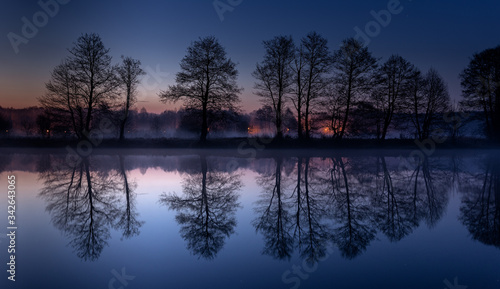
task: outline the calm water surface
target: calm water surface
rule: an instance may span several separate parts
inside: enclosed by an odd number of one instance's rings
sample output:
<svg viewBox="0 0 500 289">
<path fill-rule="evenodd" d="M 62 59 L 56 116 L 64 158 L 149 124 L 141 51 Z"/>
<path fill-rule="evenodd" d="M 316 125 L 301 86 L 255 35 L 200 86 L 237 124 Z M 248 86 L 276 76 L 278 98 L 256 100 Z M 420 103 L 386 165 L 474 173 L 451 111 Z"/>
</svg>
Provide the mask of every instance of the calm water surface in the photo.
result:
<svg viewBox="0 0 500 289">
<path fill-rule="evenodd" d="M 1 217 L 0 257 L 3 264 L 8 261 L 6 176 L 15 175 L 17 180 L 16 283 L 8 281 L 7 265 L 3 265 L 1 288 L 357 288 L 500 288 L 500 154 L 495 151 L 459 152 L 441 153 L 421 161 L 386 153 L 342 153 L 327 155 L 288 152 L 252 159 L 225 156 L 208 152 L 192 152 L 188 154 L 146 153 L 95 154 L 77 163 L 69 161 L 63 153 L 15 154 L 0 153 Z"/>
</svg>

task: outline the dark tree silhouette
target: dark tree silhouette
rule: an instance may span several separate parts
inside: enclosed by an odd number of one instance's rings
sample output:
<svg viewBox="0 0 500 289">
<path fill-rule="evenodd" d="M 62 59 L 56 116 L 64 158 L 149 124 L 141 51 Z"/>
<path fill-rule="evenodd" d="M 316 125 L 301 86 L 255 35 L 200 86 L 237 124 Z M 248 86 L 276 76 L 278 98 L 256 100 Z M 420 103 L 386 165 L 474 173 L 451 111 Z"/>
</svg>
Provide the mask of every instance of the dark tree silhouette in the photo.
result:
<svg viewBox="0 0 500 289">
<path fill-rule="evenodd" d="M 377 61 L 363 44 L 352 37 L 343 41 L 342 46 L 334 52 L 334 59 L 333 70 L 334 74 L 333 81 L 333 91 L 329 96 L 334 98 L 333 102 L 336 102 L 335 108 L 328 112 L 332 115 L 332 119 L 338 120 L 331 126 L 335 133 L 334 136 L 341 140 L 345 134 L 350 114 L 352 107 L 359 101 L 361 97 L 367 95 L 373 87 L 373 74 L 377 66 Z M 336 108 L 340 105 L 340 111 Z"/>
<path fill-rule="evenodd" d="M 474 54 L 469 64 L 460 75 L 464 99 L 460 104 L 467 109 L 480 110 L 483 114 L 483 119 L 485 123 L 485 128 L 487 136 L 491 139 L 498 141 L 500 140 L 500 45 L 495 48 L 487 49 L 479 53 Z"/>
<path fill-rule="evenodd" d="M 297 131 L 299 139 L 303 139 L 303 133 L 304 129 L 303 124 L 303 108 L 305 100 L 305 96 L 304 95 L 307 84 L 306 73 L 306 65 L 304 51 L 304 47 L 302 42 L 296 50 L 294 59 L 292 64 L 292 68 L 294 75 L 294 83 L 291 90 L 289 97 L 297 113 Z"/>
<path fill-rule="evenodd" d="M 104 45 L 100 37 L 96 34 L 85 34 L 80 36 L 74 46 L 69 50 L 70 54 L 64 61 L 53 70 L 50 81 L 46 85 L 46 94 L 39 98 L 41 105 L 47 110 L 56 114 L 59 121 L 70 123 L 76 135 L 80 138 L 84 137 L 92 130 L 94 111 L 102 107 L 110 107 L 112 102 L 118 97 L 117 88 L 119 84 L 116 74 L 116 67 L 111 64 L 111 57 L 108 50 Z"/>
<path fill-rule="evenodd" d="M 125 102 L 123 108 L 123 114 L 120 118 L 120 132 L 119 136 L 120 140 L 124 140 L 125 127 L 129 118 L 129 110 L 137 101 L 136 95 L 137 91 L 137 87 L 139 83 L 141 76 L 146 74 L 141 67 L 141 62 L 137 60 L 130 57 L 126 57 L 122 56 L 122 64 L 117 69 L 119 78 L 125 92 Z"/>
<path fill-rule="evenodd" d="M 412 92 L 409 105 L 411 107 L 409 115 L 411 116 L 413 125 L 414 125 L 418 139 L 422 140 L 428 138 L 431 134 L 439 117 L 449 110 L 450 106 L 450 97 L 448 93 L 448 88 L 443 79 L 435 69 L 431 68 L 423 77 L 418 74 L 413 78 L 410 90 Z"/>
<path fill-rule="evenodd" d="M 311 115 L 318 104 L 318 100 L 323 96 L 326 87 L 329 81 L 328 76 L 331 71 L 333 62 L 333 58 L 329 51 L 327 40 L 316 32 L 312 32 L 302 39 L 303 50 L 305 66 L 305 78 L 306 86 L 304 92 L 304 104 L 305 108 L 304 117 L 304 123 L 306 135 L 306 138 L 310 138 L 311 130 Z"/>
<path fill-rule="evenodd" d="M 273 172 L 268 175 L 263 175 L 258 177 L 257 182 L 264 190 L 262 195 L 255 210 L 258 216 L 253 222 L 256 231 L 263 234 L 265 242 L 265 247 L 262 253 L 278 259 L 289 259 L 293 251 L 293 237 L 290 233 L 290 228 L 293 222 L 289 210 L 289 206 L 286 202 L 286 194 L 285 196 L 286 185 L 283 179 L 283 160 L 280 156 L 275 159 L 275 166 Z"/>
<path fill-rule="evenodd" d="M 256 69 L 252 75 L 257 81 L 255 85 L 256 93 L 262 100 L 266 104 L 273 108 L 276 131 L 276 139 L 283 139 L 283 115 L 285 111 L 285 101 L 291 92 L 294 81 L 294 75 L 292 66 L 295 56 L 296 49 L 291 36 L 278 36 L 270 40 L 263 42 L 266 53 L 262 62 L 256 65 Z"/>
<path fill-rule="evenodd" d="M 394 118 L 394 113 L 403 112 L 403 107 L 407 101 L 406 97 L 409 91 L 411 83 L 418 73 L 418 70 L 410 63 L 402 57 L 398 55 L 393 55 L 377 70 L 376 77 L 377 87 L 372 94 L 372 98 L 376 108 L 381 112 L 381 123 L 377 123 L 377 138 L 382 140 L 386 138 L 387 132 Z"/>
<path fill-rule="evenodd" d="M 237 201 L 239 197 L 237 193 L 241 188 L 242 184 L 239 176 L 234 173 L 226 173 L 209 170 L 206 158 L 205 156 L 200 156 L 201 164 L 201 173 L 189 174 L 183 181 L 183 196 L 178 196 L 174 194 L 163 194 L 160 201 L 171 209 L 178 212 L 176 220 L 181 227 L 180 231 L 181 235 L 188 243 L 187 247 L 193 254 L 206 259 L 211 259 L 215 258 L 218 252 L 223 248 L 226 238 L 233 234 L 236 223 L 235 213 L 239 205 Z"/>
<path fill-rule="evenodd" d="M 223 109 L 228 109 L 233 110 L 237 109 L 235 105 L 240 100 L 238 95 L 242 89 L 238 87 L 236 81 L 238 74 L 235 63 L 230 59 L 228 59 L 224 48 L 215 37 L 210 36 L 194 42 L 188 49 L 187 54 L 182 60 L 180 64 L 181 70 L 176 76 L 176 85 L 170 87 L 165 91 L 160 92 L 159 96 L 162 102 L 175 102 L 183 99 L 185 107 L 201 110 L 202 114 L 200 119 L 202 120 L 200 141 L 205 142 L 209 131 L 208 122 L 208 115 L 209 111 L 219 111 Z"/>
<path fill-rule="evenodd" d="M 73 131 L 79 138 L 82 137 L 81 133 L 84 129 L 84 108 L 83 104 L 78 96 L 78 89 L 71 63 L 66 58 L 62 63 L 55 67 L 51 73 L 51 80 L 45 85 L 47 90 L 46 94 L 38 99 L 40 103 L 55 121 L 59 123 L 70 123 Z"/>
</svg>

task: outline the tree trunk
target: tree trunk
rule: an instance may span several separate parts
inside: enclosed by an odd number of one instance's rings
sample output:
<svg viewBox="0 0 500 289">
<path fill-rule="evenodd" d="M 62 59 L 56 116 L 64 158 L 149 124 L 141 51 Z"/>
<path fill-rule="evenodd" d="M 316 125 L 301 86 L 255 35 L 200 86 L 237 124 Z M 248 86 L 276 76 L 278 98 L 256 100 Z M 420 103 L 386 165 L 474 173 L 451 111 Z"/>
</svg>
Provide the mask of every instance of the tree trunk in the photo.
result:
<svg viewBox="0 0 500 289">
<path fill-rule="evenodd" d="M 90 91 L 88 103 L 86 119 L 85 127 L 85 131 L 84 135 L 86 136 L 88 135 L 90 131 L 91 121 L 91 116 L 93 108 L 93 96 L 94 88 L 93 79 L 91 79 L 90 87 L 91 85 Z"/>
<path fill-rule="evenodd" d="M 306 101 L 305 121 L 305 127 L 306 135 L 306 139 L 310 139 L 309 115 L 309 108 L 310 106 L 309 95 L 308 98 Z"/>
<path fill-rule="evenodd" d="M 122 141 L 124 140 L 124 132 L 126 123 L 128 119 L 129 110 L 131 93 L 131 87 L 129 86 L 127 86 L 127 93 L 125 109 L 123 118 L 122 119 L 120 125 L 120 134 L 119 138 L 121 142 Z"/>
<path fill-rule="evenodd" d="M 276 139 L 283 139 L 282 122 L 282 110 L 281 95 L 280 98 L 279 97 L 278 102 L 276 110 Z"/>
<path fill-rule="evenodd" d="M 303 138 L 302 121 L 301 107 L 300 102 L 300 97 L 298 101 L 300 103 L 297 105 L 297 109 L 298 117 L 297 121 L 298 129 L 297 127 L 298 134 L 298 138 L 301 139 Z"/>
<path fill-rule="evenodd" d="M 202 143 L 206 142 L 207 137 L 208 133 L 208 122 L 207 118 L 208 118 L 207 106 L 207 102 L 205 101 L 203 102 L 202 113 L 202 124 L 200 140 Z"/>
<path fill-rule="evenodd" d="M 351 98 L 352 88 L 352 71 L 351 71 L 349 76 L 348 85 L 347 98 L 347 102 L 345 114 L 342 126 L 339 137 L 340 141 L 342 139 L 346 128 L 346 124 L 348 120 L 348 118 L 350 107 Z"/>
</svg>

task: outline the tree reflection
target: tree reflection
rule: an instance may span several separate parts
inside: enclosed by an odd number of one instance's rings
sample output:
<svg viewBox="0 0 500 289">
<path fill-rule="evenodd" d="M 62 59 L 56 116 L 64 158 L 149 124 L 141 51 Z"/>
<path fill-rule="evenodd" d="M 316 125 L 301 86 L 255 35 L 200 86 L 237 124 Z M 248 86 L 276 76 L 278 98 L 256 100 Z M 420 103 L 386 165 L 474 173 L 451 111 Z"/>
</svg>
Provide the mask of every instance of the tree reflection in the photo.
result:
<svg viewBox="0 0 500 289">
<path fill-rule="evenodd" d="M 350 259 L 354 258 L 363 252 L 371 241 L 375 238 L 376 230 L 372 227 L 370 218 L 371 212 L 366 191 L 363 187 L 363 183 L 358 180 L 353 174 L 348 174 L 345 161 L 341 158 L 332 158 L 332 167 L 330 170 L 330 185 L 329 189 L 331 193 L 331 213 L 335 223 L 335 227 L 332 233 L 333 242 L 337 245 L 343 257 Z"/>
<path fill-rule="evenodd" d="M 320 185 L 317 181 L 318 179 L 316 175 L 317 170 L 311 167 L 311 158 L 298 158 L 296 173 L 297 176 L 295 189 L 292 195 L 292 200 L 294 200 L 295 215 L 294 216 L 295 222 L 293 235 L 297 242 L 301 257 L 305 259 L 308 263 L 313 264 L 326 255 L 326 250 L 330 235 L 328 225 L 325 221 L 326 209 L 323 197 L 319 192 L 317 187 Z"/>
<path fill-rule="evenodd" d="M 55 163 L 52 170 L 47 170 L 40 173 L 40 178 L 43 182 L 43 187 L 39 195 L 48 202 L 47 209 L 51 213 L 53 225 L 71 238 L 70 244 L 76 252 L 78 257 L 86 261 L 93 261 L 98 259 L 110 236 L 110 229 L 116 227 L 116 220 L 123 214 L 130 216 L 130 226 L 132 233 L 137 235 L 140 222 L 136 221 L 133 206 L 130 200 L 133 199 L 131 186 L 126 178 L 121 178 L 118 171 L 101 171 L 91 169 L 91 162 L 90 158 L 84 158 L 77 164 L 69 166 L 61 160 Z M 127 208 L 122 212 L 119 192 L 126 188 Z M 127 227 L 124 232 L 124 236 L 129 234 Z"/>
<path fill-rule="evenodd" d="M 486 165 L 482 173 L 472 176 L 461 182 L 461 189 L 464 193 L 460 210 L 461 216 L 459 218 L 467 228 L 471 234 L 473 239 L 488 245 L 492 245 L 496 247 L 500 248 L 500 159 L 497 157 L 486 160 Z"/>
<path fill-rule="evenodd" d="M 265 241 L 265 245 L 263 253 L 278 259 L 289 259 L 293 250 L 293 238 L 290 233 L 290 229 L 292 225 L 292 217 L 289 211 L 291 207 L 286 202 L 285 190 L 287 189 L 287 185 L 283 178 L 283 158 L 279 157 L 275 159 L 275 171 L 268 175 L 262 175 L 258 177 L 257 182 L 263 189 L 264 192 L 261 198 L 257 203 L 256 212 L 258 216 L 254 221 L 253 224 L 257 231 L 263 234 Z"/>
<path fill-rule="evenodd" d="M 140 231 L 140 227 L 145 223 L 138 220 L 138 214 L 135 209 L 135 195 L 134 191 L 136 187 L 135 183 L 130 184 L 125 168 L 124 162 L 124 158 L 121 154 L 119 157 L 119 173 L 122 179 L 123 185 L 123 190 L 125 194 L 125 209 L 121 211 L 119 221 L 118 219 L 117 227 L 122 229 L 122 239 L 127 239 L 139 235 Z"/>
<path fill-rule="evenodd" d="M 431 166 L 429 158 L 426 157 L 415 169 L 410 178 L 410 182 L 413 186 L 414 218 L 416 221 L 423 217 L 430 228 L 434 227 L 444 214 L 448 200 L 448 196 L 447 193 L 451 186 L 450 177 L 442 170 L 433 170 L 437 165 Z"/>
<path fill-rule="evenodd" d="M 183 180 L 183 195 L 167 194 L 162 195 L 160 202 L 166 204 L 170 209 L 178 211 L 176 220 L 181 227 L 180 231 L 181 235 L 188 243 L 187 247 L 193 254 L 208 259 L 213 259 L 223 247 L 227 237 L 234 233 L 234 228 L 236 224 L 235 212 L 239 205 L 237 201 L 239 197 L 237 193 L 242 186 L 240 176 L 234 173 L 229 173 L 210 170 L 209 171 L 206 156 L 200 156 L 201 166 L 201 173 L 188 174 Z"/>
<path fill-rule="evenodd" d="M 375 217 L 375 222 L 378 229 L 386 235 L 391 242 L 396 242 L 408 235 L 418 226 L 418 221 L 420 213 L 418 207 L 418 198 L 415 190 L 412 195 L 411 189 L 408 185 L 408 180 L 403 172 L 396 170 L 390 170 L 385 157 L 379 157 L 377 160 L 377 167 L 376 188 L 373 194 L 373 202 Z"/>
<path fill-rule="evenodd" d="M 265 242 L 264 253 L 279 259 L 289 259 L 295 248 L 299 250 L 300 256 L 312 265 L 326 254 L 327 247 L 331 244 L 336 245 L 344 258 L 352 259 L 362 254 L 374 239 L 378 231 L 384 234 L 391 242 L 396 242 L 409 235 L 424 219 L 431 228 L 443 215 L 448 198 L 447 193 L 450 186 L 446 170 L 437 166 L 426 160 L 411 170 L 401 170 L 398 158 L 378 157 L 361 158 L 353 157 L 346 158 L 334 157 L 326 159 L 303 157 L 295 158 L 295 169 L 287 173 L 284 166 L 290 159 L 275 157 L 273 170 L 262 170 L 256 182 L 262 187 L 264 192 L 257 203 L 256 212 L 258 216 L 253 223 L 258 232 L 263 234 Z"/>
</svg>

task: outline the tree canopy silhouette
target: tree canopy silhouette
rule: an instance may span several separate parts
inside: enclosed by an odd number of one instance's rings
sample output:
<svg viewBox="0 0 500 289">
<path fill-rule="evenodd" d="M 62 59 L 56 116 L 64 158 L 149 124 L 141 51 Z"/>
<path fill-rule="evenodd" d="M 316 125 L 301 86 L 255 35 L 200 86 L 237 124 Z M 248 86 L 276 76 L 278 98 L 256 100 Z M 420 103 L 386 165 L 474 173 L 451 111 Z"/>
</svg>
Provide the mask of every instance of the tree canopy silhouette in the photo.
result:
<svg viewBox="0 0 500 289">
<path fill-rule="evenodd" d="M 273 108 L 276 132 L 276 138 L 279 139 L 283 138 L 283 115 L 285 111 L 285 102 L 287 97 L 291 92 L 294 79 L 294 75 L 291 64 L 294 60 L 296 50 L 291 36 L 277 36 L 270 40 L 263 42 L 266 52 L 264 59 L 261 63 L 257 64 L 255 70 L 252 74 L 257 81 L 255 85 L 256 94 L 261 97 L 263 102 Z"/>
<path fill-rule="evenodd" d="M 137 102 L 137 87 L 140 80 L 140 76 L 145 74 L 141 67 L 141 62 L 137 60 L 130 57 L 126 57 L 122 56 L 122 64 L 117 69 L 120 82 L 123 87 L 125 91 L 125 102 L 123 106 L 123 114 L 120 119 L 120 133 L 119 137 L 122 141 L 124 138 L 125 127 L 129 118 L 129 111 L 132 106 Z"/>
<path fill-rule="evenodd" d="M 243 90 L 237 86 L 236 80 L 238 75 L 235 63 L 227 57 L 226 52 L 224 48 L 215 37 L 211 36 L 197 40 L 188 48 L 186 56 L 180 62 L 181 71 L 176 74 L 176 85 L 169 86 L 168 90 L 160 92 L 159 97 L 162 102 L 176 102 L 183 99 L 185 107 L 201 110 L 201 118 L 202 120 L 200 142 L 205 142 L 209 131 L 209 119 L 208 115 L 210 111 L 219 111 L 223 109 L 236 109 L 236 103 L 240 102 L 238 94 Z"/>
<path fill-rule="evenodd" d="M 38 99 L 43 107 L 54 116 L 54 120 L 63 123 L 70 122 L 76 135 L 81 138 L 88 134 L 92 128 L 95 111 L 103 107 L 110 107 L 112 102 L 118 97 L 117 88 L 119 84 L 116 74 L 116 66 L 111 64 L 112 57 L 110 56 L 109 51 L 104 45 L 99 35 L 94 33 L 90 34 L 84 34 L 78 38 L 73 47 L 69 50 L 70 56 L 64 59 L 60 65 L 56 66 L 52 72 L 50 81 L 46 83 L 46 93 Z"/>
<path fill-rule="evenodd" d="M 334 71 L 332 96 L 336 107 L 340 105 L 341 109 L 338 110 L 334 109 L 329 112 L 332 114 L 338 114 L 331 117 L 336 120 L 338 121 L 332 121 L 332 127 L 338 139 L 342 139 L 345 134 L 350 115 L 352 108 L 362 96 L 370 92 L 373 87 L 373 74 L 377 66 L 377 60 L 372 55 L 370 51 L 354 38 L 350 38 L 343 41 L 342 46 L 334 52 L 334 62 L 333 67 Z"/>
<path fill-rule="evenodd" d="M 487 49 L 479 53 L 474 54 L 469 64 L 460 75 L 464 99 L 460 104 L 467 109 L 476 109 L 482 112 L 485 123 L 485 128 L 487 136 L 491 139 L 500 140 L 500 49 L 500 45 L 495 48 Z"/>
</svg>

